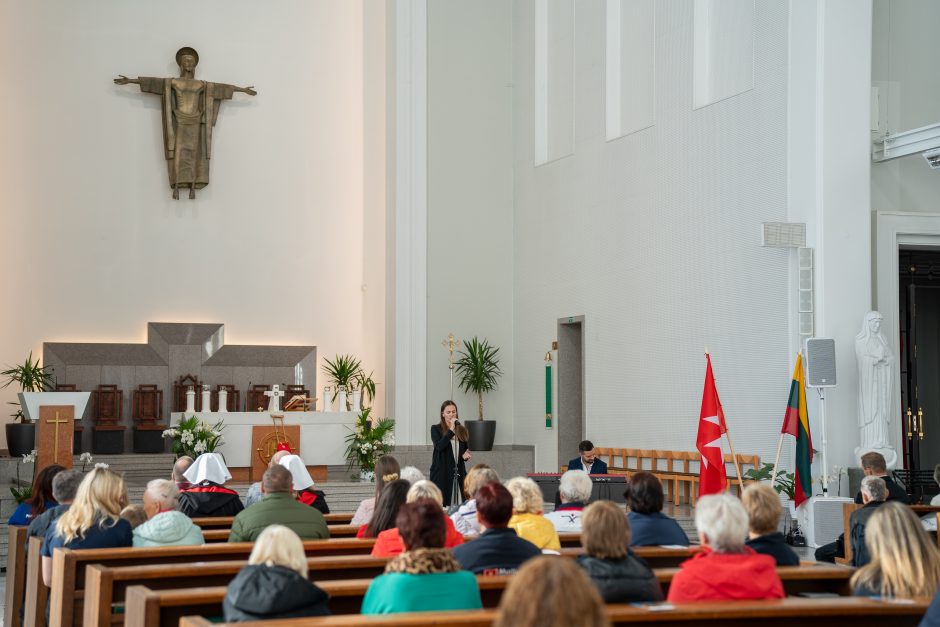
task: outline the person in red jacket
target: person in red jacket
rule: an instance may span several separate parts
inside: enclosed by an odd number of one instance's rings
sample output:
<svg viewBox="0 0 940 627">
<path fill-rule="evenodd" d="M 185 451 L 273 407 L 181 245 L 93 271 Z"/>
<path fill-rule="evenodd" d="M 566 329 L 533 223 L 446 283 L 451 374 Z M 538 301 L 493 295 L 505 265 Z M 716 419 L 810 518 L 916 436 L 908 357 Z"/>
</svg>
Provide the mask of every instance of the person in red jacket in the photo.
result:
<svg viewBox="0 0 940 627">
<path fill-rule="evenodd" d="M 377 536 L 371 555 L 375 557 L 389 557 L 401 554 L 405 551 L 404 543 L 398 528 L 394 527 L 381 532 Z M 443 496 L 439 488 L 432 482 L 425 480 L 420 480 L 411 485 L 407 493 L 406 502 L 413 503 L 421 499 L 430 499 L 442 506 L 443 512 Z M 446 529 L 445 548 L 451 548 L 464 542 L 463 535 L 457 531 L 453 522 L 449 517 L 444 516 Z"/>
<path fill-rule="evenodd" d="M 772 556 L 759 554 L 745 545 L 748 534 L 748 516 L 743 506 L 736 497 L 726 493 L 702 497 L 698 502 L 695 513 L 695 524 L 704 551 L 683 563 L 671 582 L 667 600 L 671 602 L 706 600 L 747 600 L 777 598 L 784 598 L 783 585 L 776 571 L 776 562 Z"/>
</svg>

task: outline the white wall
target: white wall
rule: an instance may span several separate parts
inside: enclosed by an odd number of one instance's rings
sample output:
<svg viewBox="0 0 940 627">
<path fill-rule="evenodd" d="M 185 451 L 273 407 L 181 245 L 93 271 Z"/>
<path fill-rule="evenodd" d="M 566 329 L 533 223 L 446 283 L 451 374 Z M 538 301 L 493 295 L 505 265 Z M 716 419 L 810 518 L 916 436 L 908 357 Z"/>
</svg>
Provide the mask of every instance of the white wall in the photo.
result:
<svg viewBox="0 0 940 627">
<path fill-rule="evenodd" d="M 384 178 L 373 176 L 384 171 L 384 79 L 384 44 L 364 41 L 364 32 L 381 33 L 373 10 L 365 23 L 363 2 L 287 0 L 275 3 L 232 1 L 134 3 L 112 0 L 83 3 L 58 0 L 40 3 L 0 2 L 0 68 L 8 93 L 0 102 L 0 178 L 4 243 L 0 248 L 5 304 L 0 310 L 0 364 L 18 362 L 44 341 L 143 341 L 147 321 L 208 321 L 225 323 L 228 343 L 317 344 L 322 357 L 347 352 L 360 354 L 384 384 Z M 224 104 L 214 134 L 211 182 L 194 200 L 171 200 L 163 154 L 158 97 L 111 84 L 115 75 L 175 76 L 174 52 L 182 45 L 192 45 L 201 55 L 197 78 L 257 87 L 258 97 L 239 95 Z"/>
<path fill-rule="evenodd" d="M 502 376 L 498 390 L 485 396 L 485 418 L 497 420 L 496 444 L 513 443 L 513 308 L 512 83 L 512 7 L 503 0 L 474 1 L 436 0 L 428 3 L 428 79 L 427 412 L 426 439 L 443 400 L 450 396 L 447 350 L 440 343 L 451 331 L 462 341 L 476 335 L 500 347 Z M 464 421 L 477 418 L 477 398 L 456 390 L 455 399 Z M 526 443 L 527 439 L 516 437 L 515 442 Z"/>
<path fill-rule="evenodd" d="M 895 133 L 940 122 L 940 111 L 936 105 L 940 96 L 940 78 L 930 53 L 936 39 L 936 28 L 940 21 L 940 3 L 929 0 L 875 0 L 872 43 L 872 83 L 882 89 L 882 116 L 889 132 Z M 878 211 L 925 212 L 936 213 L 940 208 L 940 173 L 930 169 L 920 153 L 888 162 L 872 165 L 871 181 L 872 209 Z"/>
<path fill-rule="evenodd" d="M 708 346 L 737 452 L 758 454 L 772 461 L 786 403 L 792 369 L 788 305 L 788 252 L 760 247 L 760 222 L 787 220 L 787 87 L 788 15 L 786 3 L 758 0 L 752 28 L 754 32 L 753 89 L 700 109 L 692 110 L 693 4 L 688 2 L 655 3 L 655 125 L 613 141 L 605 142 L 605 3 L 576 2 L 575 142 L 574 155 L 534 168 L 533 5 L 517 1 L 513 18 L 514 69 L 515 285 L 515 442 L 537 442 L 536 469 L 556 468 L 555 432 L 544 430 L 544 354 L 556 334 L 556 319 L 570 315 L 585 315 L 586 436 L 599 445 L 694 450 L 705 365 L 703 350 Z"/>
</svg>

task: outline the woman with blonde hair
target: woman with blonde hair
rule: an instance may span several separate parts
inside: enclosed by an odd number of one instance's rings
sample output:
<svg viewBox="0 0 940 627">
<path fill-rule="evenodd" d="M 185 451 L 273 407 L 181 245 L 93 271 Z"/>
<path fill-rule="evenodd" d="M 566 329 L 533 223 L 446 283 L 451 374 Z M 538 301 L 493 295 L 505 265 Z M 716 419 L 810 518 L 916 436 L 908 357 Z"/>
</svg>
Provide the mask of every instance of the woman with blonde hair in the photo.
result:
<svg viewBox="0 0 940 627">
<path fill-rule="evenodd" d="M 230 622 L 329 615 L 328 594 L 309 581 L 307 560 L 302 541 L 296 533 L 283 525 L 270 525 L 258 536 L 247 564 L 229 584 L 223 603 L 225 621 Z"/>
<path fill-rule="evenodd" d="M 374 496 L 361 501 L 352 519 L 350 524 L 360 526 L 367 524 L 371 521 L 377 500 L 386 484 L 399 479 L 401 470 L 400 465 L 396 458 L 390 455 L 383 455 L 376 461 L 374 471 L 376 488 Z"/>
<path fill-rule="evenodd" d="M 605 603 L 657 602 L 663 599 L 662 589 L 656 577 L 645 563 L 628 550 L 631 534 L 630 524 L 623 510 L 610 501 L 596 501 L 583 510 L 581 541 L 586 553 L 577 558 L 577 564 L 582 567 L 597 587 Z"/>
<path fill-rule="evenodd" d="M 90 548 L 131 547 L 133 540 L 132 526 L 120 516 L 122 509 L 128 505 L 127 493 L 123 478 L 100 463 L 86 475 L 79 486 L 71 506 L 48 531 L 42 546 L 42 567 L 44 583 L 49 586 L 51 582 L 53 552 L 55 548 L 85 549 Z"/>
<path fill-rule="evenodd" d="M 457 530 L 464 535 L 476 535 L 480 533 L 480 525 L 477 517 L 476 494 L 480 488 L 491 483 L 499 483 L 500 479 L 495 470 L 484 464 L 478 464 L 471 468 L 464 481 L 464 490 L 469 498 L 449 515 Z"/>
<path fill-rule="evenodd" d="M 535 544 L 539 549 L 559 551 L 561 547 L 558 535 L 553 524 L 543 516 L 543 502 L 541 490 L 534 481 L 526 477 L 514 477 L 507 482 L 506 486 L 513 498 L 513 515 L 509 522 L 507 527 L 514 529 L 519 537 Z"/>
<path fill-rule="evenodd" d="M 585 573 L 569 559 L 555 556 L 541 556 L 528 561 L 512 576 L 499 604 L 499 611 L 493 627 L 568 627 L 575 625 L 582 627 L 606 627 L 610 624 L 605 613 L 603 602 L 597 590 Z"/>
<path fill-rule="evenodd" d="M 390 557 L 402 553 L 405 549 L 400 531 L 397 526 L 380 532 L 376 537 L 376 541 L 370 554 L 375 557 Z M 443 506 L 443 498 L 439 488 L 433 482 L 426 480 L 420 480 L 411 485 L 406 494 L 406 503 L 413 503 L 423 498 L 437 503 Z M 456 530 L 452 521 L 445 516 L 446 535 L 444 547 L 449 548 L 460 545 L 464 542 L 463 536 Z"/>
<path fill-rule="evenodd" d="M 940 585 L 940 552 L 922 528 L 919 520 L 908 507 L 898 502 L 886 502 L 872 514 L 865 528 L 865 543 L 871 558 L 870 562 L 856 571 L 850 582 L 856 595 L 898 598 L 931 597 L 937 592 Z"/>
</svg>

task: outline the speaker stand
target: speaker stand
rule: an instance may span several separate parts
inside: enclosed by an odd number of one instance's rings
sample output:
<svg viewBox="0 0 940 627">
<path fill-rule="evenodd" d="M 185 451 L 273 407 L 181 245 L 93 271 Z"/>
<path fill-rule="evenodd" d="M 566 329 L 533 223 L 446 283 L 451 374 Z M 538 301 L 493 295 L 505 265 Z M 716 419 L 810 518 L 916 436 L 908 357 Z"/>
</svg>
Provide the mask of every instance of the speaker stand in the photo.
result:
<svg viewBox="0 0 940 627">
<path fill-rule="evenodd" d="M 819 387 L 815 389 L 817 390 L 820 400 L 820 411 L 822 434 L 822 458 L 823 470 L 821 478 L 823 493 L 823 497 L 828 497 L 828 487 L 830 480 L 828 472 L 827 453 L 827 440 L 826 415 L 825 388 Z"/>
</svg>

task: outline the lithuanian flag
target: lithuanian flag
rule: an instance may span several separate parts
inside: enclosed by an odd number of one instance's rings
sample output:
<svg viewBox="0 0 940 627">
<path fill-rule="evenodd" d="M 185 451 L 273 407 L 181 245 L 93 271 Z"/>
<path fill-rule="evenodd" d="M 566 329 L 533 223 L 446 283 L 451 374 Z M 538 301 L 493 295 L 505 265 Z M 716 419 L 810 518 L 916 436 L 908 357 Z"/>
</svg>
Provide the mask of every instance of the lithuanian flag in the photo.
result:
<svg viewBox="0 0 940 627">
<path fill-rule="evenodd" d="M 805 391 L 805 380 L 801 354 L 798 354 L 791 385 L 787 409 L 781 433 L 792 435 L 796 438 L 795 472 L 794 487 L 794 501 L 797 508 L 812 495 L 812 486 L 811 465 L 813 457 L 813 452 L 810 429 L 808 418 Z"/>
</svg>

